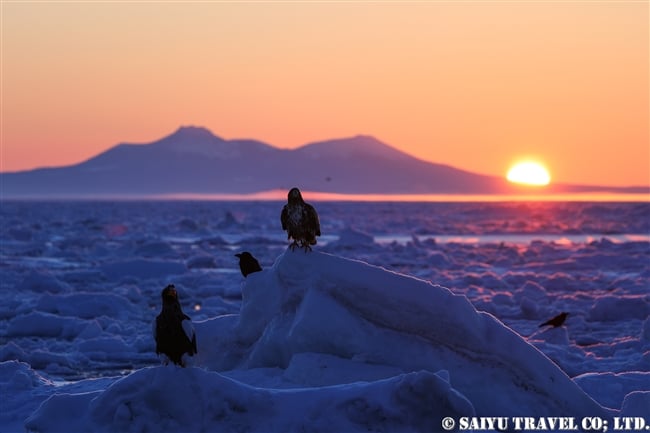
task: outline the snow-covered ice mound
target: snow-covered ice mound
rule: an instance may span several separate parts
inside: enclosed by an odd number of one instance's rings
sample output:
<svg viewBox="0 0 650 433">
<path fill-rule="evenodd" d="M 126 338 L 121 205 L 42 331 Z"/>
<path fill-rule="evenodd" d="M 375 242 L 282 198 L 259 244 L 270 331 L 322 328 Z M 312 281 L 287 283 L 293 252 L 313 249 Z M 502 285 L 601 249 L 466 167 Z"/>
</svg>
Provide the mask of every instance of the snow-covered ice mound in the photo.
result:
<svg viewBox="0 0 650 433">
<path fill-rule="evenodd" d="M 108 432 L 176 431 L 181 432 L 204 431 L 239 431 L 258 432 L 331 431 L 342 432 L 378 430 L 401 431 L 404 427 L 417 431 L 435 431 L 439 426 L 434 423 L 440 414 L 463 415 L 471 414 L 471 406 L 465 399 L 453 392 L 443 378 L 428 372 L 413 373 L 379 381 L 319 388 L 307 388 L 288 390 L 277 390 L 251 387 L 217 373 L 195 368 L 184 369 L 170 366 L 142 369 L 116 382 L 103 392 L 68 395 L 54 395 L 25 423 L 28 431 L 79 431 Z"/>
<path fill-rule="evenodd" d="M 199 353 L 195 368 L 158 367 L 141 369 L 95 393 L 55 395 L 46 401 L 25 424 L 30 431 L 211 431 L 438 431 L 444 416 L 606 416 L 605 410 L 585 393 L 546 356 L 492 316 L 476 310 L 464 296 L 458 296 L 443 287 L 361 262 L 315 251 L 311 253 L 288 250 L 277 258 L 273 266 L 248 277 L 242 285 L 243 300 L 240 314 L 219 317 L 196 324 Z M 60 417 L 71 407 L 84 417 Z"/>
<path fill-rule="evenodd" d="M 268 367 L 286 368 L 294 355 L 307 352 L 328 354 L 372 364 L 395 366 L 406 372 L 424 370 L 435 372 L 445 370 L 449 372 L 451 384 L 471 401 L 479 415 L 558 415 L 587 416 L 599 412 L 599 406 L 579 389 L 554 363 L 491 315 L 477 311 L 464 296 L 457 296 L 445 288 L 361 262 L 317 252 L 309 254 L 288 251 L 278 258 L 272 269 L 249 278 L 243 288 L 243 303 L 235 334 L 239 349 L 247 347 L 235 368 Z"/>
</svg>

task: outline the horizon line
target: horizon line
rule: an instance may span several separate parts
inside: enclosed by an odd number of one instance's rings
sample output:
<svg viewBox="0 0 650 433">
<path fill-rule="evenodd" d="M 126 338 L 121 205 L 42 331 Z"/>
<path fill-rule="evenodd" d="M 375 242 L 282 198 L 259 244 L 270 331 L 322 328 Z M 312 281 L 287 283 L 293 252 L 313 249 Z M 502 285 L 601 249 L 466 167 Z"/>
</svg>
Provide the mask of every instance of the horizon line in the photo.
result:
<svg viewBox="0 0 650 433">
<path fill-rule="evenodd" d="M 337 201 L 358 202 L 629 202 L 650 203 L 650 194 L 638 193 L 608 193 L 596 192 L 544 194 L 354 194 L 334 193 L 302 190 L 303 197 L 307 200 L 319 202 L 333 202 Z M 82 194 L 16 195 L 7 197 L 0 193 L 0 202 L 5 201 L 162 201 L 286 201 L 287 191 L 283 189 L 271 190 L 245 194 L 207 193 L 130 194 Z"/>
</svg>

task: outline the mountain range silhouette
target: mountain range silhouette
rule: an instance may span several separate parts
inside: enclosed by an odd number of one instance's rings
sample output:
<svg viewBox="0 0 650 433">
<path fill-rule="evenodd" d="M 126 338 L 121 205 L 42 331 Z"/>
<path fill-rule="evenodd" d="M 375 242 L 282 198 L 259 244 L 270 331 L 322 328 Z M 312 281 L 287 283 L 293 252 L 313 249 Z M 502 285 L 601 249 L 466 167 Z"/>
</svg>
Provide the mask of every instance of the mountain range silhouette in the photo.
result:
<svg viewBox="0 0 650 433">
<path fill-rule="evenodd" d="M 619 187 L 555 184 L 544 187 L 528 187 L 511 184 L 501 177 L 473 173 L 442 164 L 424 161 L 396 149 L 371 136 L 359 135 L 354 137 L 311 143 L 295 149 L 281 149 L 256 140 L 226 140 L 201 127 L 184 126 L 170 135 L 149 144 L 119 144 L 96 156 L 78 164 L 62 167 L 38 169 L 0 174 L 0 189 L 3 197 L 58 196 L 100 196 L 104 195 L 119 196 L 180 194 L 244 194 L 290 188 L 296 185 L 306 191 L 352 194 L 488 194 L 608 192 L 613 193 L 648 193 L 648 187 Z"/>
</svg>

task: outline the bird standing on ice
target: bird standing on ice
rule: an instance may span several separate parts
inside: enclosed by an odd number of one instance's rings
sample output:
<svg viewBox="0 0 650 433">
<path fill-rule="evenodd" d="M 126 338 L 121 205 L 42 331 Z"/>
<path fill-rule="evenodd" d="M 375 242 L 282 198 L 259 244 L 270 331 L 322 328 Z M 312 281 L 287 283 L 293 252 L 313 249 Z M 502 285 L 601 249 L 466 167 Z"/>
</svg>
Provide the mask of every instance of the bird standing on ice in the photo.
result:
<svg viewBox="0 0 650 433">
<path fill-rule="evenodd" d="M 168 364 L 170 360 L 175 364 L 185 368 L 186 364 L 185 354 L 192 356 L 197 353 L 197 347 L 195 331 L 191 319 L 182 312 L 181 306 L 178 300 L 178 295 L 174 284 L 169 284 L 162 291 L 162 310 L 156 318 L 153 328 L 153 332 L 156 343 L 156 352 L 161 358 L 164 364 Z"/>
<path fill-rule="evenodd" d="M 292 188 L 288 194 L 288 203 L 282 208 L 281 219 L 282 229 L 287 231 L 288 239 L 294 239 L 289 248 L 293 250 L 298 244 L 307 251 L 311 251 L 311 246 L 317 243 L 316 236 L 321 236 L 319 219 L 316 211 L 313 206 L 304 201 L 298 188 Z"/>
<path fill-rule="evenodd" d="M 566 319 L 569 313 L 565 312 L 562 312 L 562 313 L 558 315 L 539 325 L 539 327 L 541 327 L 549 325 L 553 327 L 558 327 L 562 326 Z"/>
<path fill-rule="evenodd" d="M 259 263 L 255 257 L 248 251 L 243 252 L 234 255 L 239 258 L 239 265 L 241 272 L 244 277 L 252 273 L 261 271 L 262 269 Z"/>
</svg>

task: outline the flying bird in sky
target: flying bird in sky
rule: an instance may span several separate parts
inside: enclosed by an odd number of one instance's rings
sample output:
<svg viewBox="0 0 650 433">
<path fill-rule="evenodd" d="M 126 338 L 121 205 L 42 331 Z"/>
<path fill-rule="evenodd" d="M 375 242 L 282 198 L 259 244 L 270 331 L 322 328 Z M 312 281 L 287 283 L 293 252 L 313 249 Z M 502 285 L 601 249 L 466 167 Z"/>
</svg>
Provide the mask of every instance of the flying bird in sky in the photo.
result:
<svg viewBox="0 0 650 433">
<path fill-rule="evenodd" d="M 174 285 L 170 284 L 163 289 L 161 294 L 162 300 L 162 310 L 155 320 L 153 328 L 153 332 L 156 345 L 156 352 L 161 358 L 166 365 L 170 361 L 185 368 L 187 362 L 185 355 L 192 356 L 197 353 L 197 344 L 195 331 L 190 317 L 183 313 L 181 307 L 176 289 Z"/>
<path fill-rule="evenodd" d="M 541 327 L 549 325 L 553 327 L 558 327 L 562 326 L 566 319 L 569 313 L 565 312 L 563 312 L 558 315 L 539 325 L 539 327 Z"/>
<path fill-rule="evenodd" d="M 321 236 L 319 219 L 318 215 L 314 207 L 303 200 L 300 190 L 297 188 L 292 188 L 288 194 L 288 203 L 282 208 L 281 219 L 282 229 L 287 231 L 288 239 L 294 239 L 290 246 L 292 250 L 298 245 L 306 251 L 311 251 L 311 246 L 317 243 L 316 236 Z"/>
<path fill-rule="evenodd" d="M 245 277 L 252 273 L 261 271 L 262 269 L 257 259 L 248 251 L 240 253 L 234 255 L 239 258 L 239 265 L 242 275 Z"/>
</svg>

